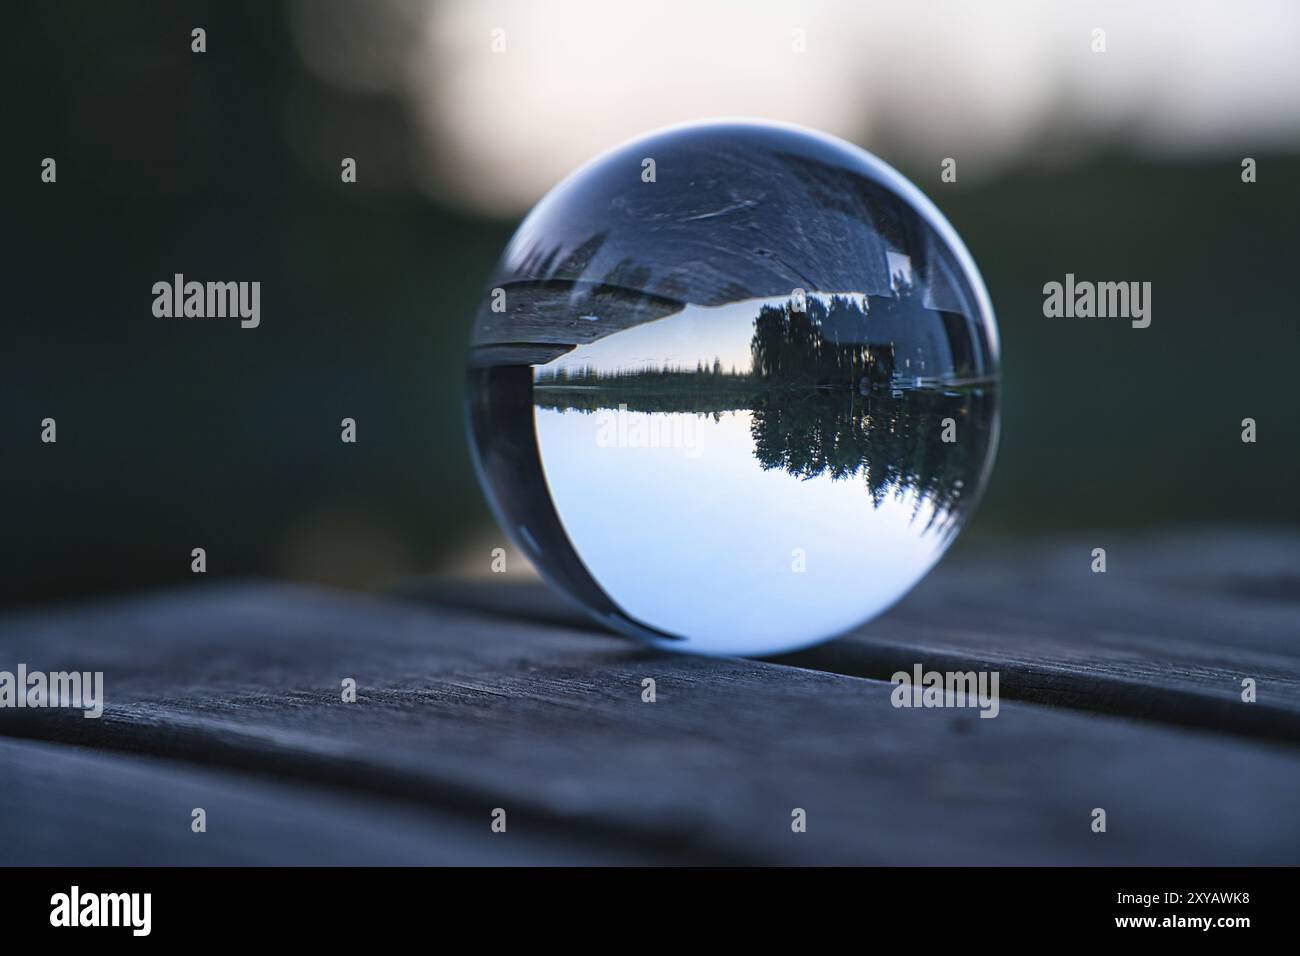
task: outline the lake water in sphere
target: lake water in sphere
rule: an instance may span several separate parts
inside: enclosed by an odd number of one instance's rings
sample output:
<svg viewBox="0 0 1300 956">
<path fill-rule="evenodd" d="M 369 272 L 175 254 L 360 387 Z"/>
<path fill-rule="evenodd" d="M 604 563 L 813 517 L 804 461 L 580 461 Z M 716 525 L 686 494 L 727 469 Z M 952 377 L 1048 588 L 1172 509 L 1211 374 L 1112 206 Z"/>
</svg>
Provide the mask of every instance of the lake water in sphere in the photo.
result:
<svg viewBox="0 0 1300 956">
<path fill-rule="evenodd" d="M 493 282 L 500 295 L 480 313 L 469 363 L 469 423 L 479 471 L 500 522 L 546 579 L 614 630 L 678 651 L 741 655 L 775 654 L 828 639 L 873 618 L 906 594 L 940 558 L 969 515 L 990 468 L 997 432 L 996 333 L 982 285 L 950 228 L 891 171 L 854 148 L 787 128 L 740 125 L 673 131 L 600 160 L 556 189 L 520 227 Z M 657 155 L 657 181 L 648 184 L 634 174 L 640 155 Z"/>
</svg>

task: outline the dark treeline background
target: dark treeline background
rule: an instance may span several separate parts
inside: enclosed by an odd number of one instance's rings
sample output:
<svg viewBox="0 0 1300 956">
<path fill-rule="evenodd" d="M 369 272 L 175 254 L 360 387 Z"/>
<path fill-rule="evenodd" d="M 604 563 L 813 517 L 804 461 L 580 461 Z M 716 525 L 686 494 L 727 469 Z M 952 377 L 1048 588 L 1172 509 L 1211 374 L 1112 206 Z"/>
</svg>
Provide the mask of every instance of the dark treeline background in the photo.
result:
<svg viewBox="0 0 1300 956">
<path fill-rule="evenodd" d="M 5 217 L 0 355 L 0 464 L 4 551 L 0 601 L 25 603 L 190 581 L 190 549 L 207 548 L 209 575 L 277 575 L 365 586 L 440 566 L 498 537 L 473 478 L 461 419 L 462 357 L 482 287 L 515 223 L 477 218 L 441 207 L 405 185 L 413 131 L 401 105 L 388 97 L 342 93 L 306 72 L 290 41 L 285 10 L 277 2 L 103 3 L 55 1 L 8 8 L 0 42 Z M 964 539 L 1193 523 L 1295 524 L 1298 426 L 1294 403 L 1300 157 L 1258 151 L 1259 183 L 1242 185 L 1237 157 L 1158 164 L 1115 150 L 1048 170 L 1031 161 L 997 179 L 941 185 L 938 161 L 911 164 L 881 149 L 945 211 L 980 263 L 998 313 L 1003 342 L 1002 445 L 991 486 Z M 162 320 L 151 316 L 151 284 L 180 272 L 197 279 L 261 281 L 262 327 L 246 331 L 230 320 Z M 1153 326 L 1135 331 L 1124 320 L 1044 319 L 1041 287 L 1070 271 L 1080 279 L 1152 281 Z M 339 157 L 356 156 L 362 175 L 354 187 L 339 183 Z M 209 31 L 209 53 L 189 53 L 189 29 L 199 23 Z M 58 419 L 58 444 L 40 444 L 40 420 Z M 1258 419 L 1259 443 L 1242 445 L 1239 421 Z M 357 419 L 358 444 L 339 443 L 342 417 Z M 44 156 L 58 159 L 57 185 L 39 182 Z"/>
</svg>

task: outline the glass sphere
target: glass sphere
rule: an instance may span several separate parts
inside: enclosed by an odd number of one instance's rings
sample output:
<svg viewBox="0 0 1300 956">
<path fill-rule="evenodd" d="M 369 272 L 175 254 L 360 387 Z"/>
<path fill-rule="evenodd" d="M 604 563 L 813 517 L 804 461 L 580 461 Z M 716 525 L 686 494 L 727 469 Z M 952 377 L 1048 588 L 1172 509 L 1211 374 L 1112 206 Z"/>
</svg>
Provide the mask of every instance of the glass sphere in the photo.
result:
<svg viewBox="0 0 1300 956">
<path fill-rule="evenodd" d="M 561 182 L 528 215 L 505 250 L 475 322 L 468 364 L 468 430 L 482 484 L 502 526 L 547 581 L 614 630 L 666 649 L 710 654 L 771 655 L 812 645 L 860 625 L 898 601 L 937 562 L 969 515 L 991 468 L 997 429 L 998 340 L 992 309 L 976 266 L 952 228 L 919 190 L 886 164 L 848 143 L 804 129 L 771 123 L 719 122 L 658 131 L 602 155 Z"/>
</svg>

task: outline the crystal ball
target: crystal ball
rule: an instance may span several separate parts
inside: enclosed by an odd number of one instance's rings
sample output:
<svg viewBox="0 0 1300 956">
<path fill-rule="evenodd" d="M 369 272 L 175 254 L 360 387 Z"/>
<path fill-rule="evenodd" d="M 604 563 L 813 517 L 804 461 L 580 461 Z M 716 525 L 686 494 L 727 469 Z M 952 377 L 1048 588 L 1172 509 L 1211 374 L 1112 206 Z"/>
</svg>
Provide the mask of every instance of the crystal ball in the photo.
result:
<svg viewBox="0 0 1300 956">
<path fill-rule="evenodd" d="M 997 434 L 998 337 L 989 298 L 974 262 L 949 223 L 917 188 L 884 162 L 851 144 L 803 128 L 759 122 L 717 122 L 656 131 L 598 157 L 553 188 L 524 219 L 500 259 L 476 316 L 467 363 L 467 426 L 480 480 L 500 525 L 548 582 L 612 630 L 666 650 L 720 655 L 775 656 L 854 630 L 898 601 L 935 565 L 969 517 L 990 471 Z"/>
</svg>

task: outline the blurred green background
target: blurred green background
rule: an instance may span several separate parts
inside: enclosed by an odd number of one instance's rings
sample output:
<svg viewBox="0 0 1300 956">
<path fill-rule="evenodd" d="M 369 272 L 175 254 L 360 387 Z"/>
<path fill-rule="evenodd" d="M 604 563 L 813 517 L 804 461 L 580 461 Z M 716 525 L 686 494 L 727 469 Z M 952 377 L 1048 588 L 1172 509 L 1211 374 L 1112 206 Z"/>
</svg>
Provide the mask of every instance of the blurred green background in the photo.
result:
<svg viewBox="0 0 1300 956">
<path fill-rule="evenodd" d="M 505 176 L 496 206 L 492 184 L 457 185 L 476 154 L 445 111 L 431 114 L 390 84 L 337 84 L 315 67 L 305 45 L 377 38 L 438 65 L 439 48 L 409 50 L 425 33 L 423 4 L 50 3 L 8 9 L 3 40 L 5 241 L 0 391 L 4 550 L 0 601 L 23 604 L 190 580 L 190 549 L 206 548 L 209 575 L 270 575 L 364 587 L 450 566 L 487 568 L 490 549 L 502 543 L 473 477 L 461 420 L 462 357 L 482 287 L 521 214 L 518 183 Z M 966 160 L 960 136 L 939 150 L 911 141 L 887 115 L 856 140 L 911 177 L 950 218 L 984 272 L 1001 325 L 1005 382 L 1001 446 L 991 485 L 966 539 L 1227 523 L 1294 526 L 1299 426 L 1291 400 L 1297 355 L 1296 261 L 1300 245 L 1300 150 L 1272 133 L 1250 146 L 1250 126 L 1219 146 L 1211 129 L 1196 148 L 1151 150 L 1127 117 L 1072 149 L 1076 129 L 1051 112 L 993 161 Z M 195 279 L 261 281 L 261 328 L 241 331 L 237 321 L 154 319 L 151 285 L 178 272 Z M 1070 272 L 1081 279 L 1151 281 L 1153 323 L 1142 331 L 1121 320 L 1043 318 L 1041 286 Z M 615 144 L 625 137 L 597 114 L 573 110 L 550 134 Z M 450 52 L 447 79 L 430 94 L 436 103 L 479 95 Z M 939 182 L 940 159 L 958 157 L 958 183 Z M 1258 183 L 1241 183 L 1241 156 L 1257 159 Z M 358 421 L 356 445 L 338 441 L 343 416 Z M 358 160 L 358 183 L 340 183 L 342 157 Z M 58 444 L 40 443 L 42 418 L 57 419 Z M 1258 443 L 1240 442 L 1242 418 L 1258 419 Z M 205 27 L 209 52 L 191 53 L 190 29 Z M 40 161 L 57 158 L 57 184 L 40 182 Z M 485 92 L 481 123 L 501 122 Z M 1231 105 L 1204 103 L 1206 123 Z M 473 35 L 489 57 L 486 29 Z M 508 101 L 527 83 L 496 93 Z"/>
</svg>

